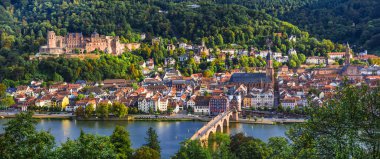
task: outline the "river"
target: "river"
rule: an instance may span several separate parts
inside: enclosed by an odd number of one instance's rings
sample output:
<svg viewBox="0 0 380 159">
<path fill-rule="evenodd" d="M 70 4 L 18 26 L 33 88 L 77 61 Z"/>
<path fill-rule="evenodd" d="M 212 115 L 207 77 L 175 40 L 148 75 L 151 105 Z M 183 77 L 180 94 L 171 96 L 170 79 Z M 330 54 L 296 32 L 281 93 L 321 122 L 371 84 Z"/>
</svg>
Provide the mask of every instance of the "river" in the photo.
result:
<svg viewBox="0 0 380 159">
<path fill-rule="evenodd" d="M 116 125 L 124 126 L 129 132 L 133 148 L 137 148 L 141 146 L 145 143 L 146 132 L 149 127 L 153 127 L 158 134 L 162 151 L 161 153 L 163 158 L 169 158 L 177 152 L 181 144 L 179 143 L 190 137 L 200 128 L 206 123 L 197 121 L 172 121 L 168 122 L 160 121 L 161 122 L 153 121 L 83 121 L 63 119 L 62 120 L 56 119 L 41 119 L 36 126 L 38 130 L 48 130 L 55 138 L 57 145 L 67 140 L 67 138 L 74 139 L 79 137 L 81 128 L 85 133 L 89 133 L 108 136 L 111 135 Z M 285 136 L 285 132 L 288 128 L 288 125 L 261 125 L 237 123 L 230 123 L 230 133 L 234 134 L 240 132 L 242 132 L 249 136 L 261 139 L 266 142 L 270 137 L 279 136 Z M 4 133 L 4 124 L 10 119 L 0 119 L 0 133 Z"/>
</svg>

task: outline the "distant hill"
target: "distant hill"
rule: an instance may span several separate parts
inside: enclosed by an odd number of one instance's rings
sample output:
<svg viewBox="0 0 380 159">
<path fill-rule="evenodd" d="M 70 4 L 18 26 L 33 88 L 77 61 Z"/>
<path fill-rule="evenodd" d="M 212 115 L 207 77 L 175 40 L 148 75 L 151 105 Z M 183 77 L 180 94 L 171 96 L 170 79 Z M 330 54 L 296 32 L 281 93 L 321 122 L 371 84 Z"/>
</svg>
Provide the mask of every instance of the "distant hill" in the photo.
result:
<svg viewBox="0 0 380 159">
<path fill-rule="evenodd" d="M 236 4 L 243 5 L 249 8 L 257 10 L 262 10 L 282 20 L 287 21 L 297 26 L 301 29 L 306 30 L 313 36 L 320 38 L 332 39 L 335 42 L 343 43 L 348 42 L 353 44 L 355 50 L 360 51 L 366 49 L 370 50 L 371 53 L 376 52 L 380 54 L 380 0 L 216 0 L 217 3 L 226 4 Z"/>
<path fill-rule="evenodd" d="M 287 12 L 279 18 L 288 21 L 300 27 L 300 28 L 308 30 L 314 36 L 331 39 L 337 42 L 349 42 L 357 45 L 357 49 L 368 49 L 372 51 L 380 52 L 380 1 L 376 0 L 338 0 L 334 1 L 328 0 L 319 0 L 319 1 L 302 7 L 290 12 Z"/>
</svg>

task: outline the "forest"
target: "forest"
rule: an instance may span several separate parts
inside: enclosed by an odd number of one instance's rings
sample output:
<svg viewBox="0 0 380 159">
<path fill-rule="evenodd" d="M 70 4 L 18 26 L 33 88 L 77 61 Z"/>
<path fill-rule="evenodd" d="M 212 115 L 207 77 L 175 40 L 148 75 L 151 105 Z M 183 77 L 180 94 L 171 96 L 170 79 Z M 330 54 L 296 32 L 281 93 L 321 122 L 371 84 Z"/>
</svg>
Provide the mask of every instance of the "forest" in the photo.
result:
<svg viewBox="0 0 380 159">
<path fill-rule="evenodd" d="M 272 50 L 286 54 L 289 49 L 294 48 L 300 54 L 307 56 L 326 56 L 327 52 L 344 50 L 343 45 L 324 39 L 315 38 L 290 23 L 278 19 L 262 10 L 250 9 L 241 5 L 235 4 L 226 5 L 204 1 L 198 1 L 199 7 L 192 7 L 190 2 L 158 1 L 154 0 L 144 1 L 110 1 L 98 0 L 94 1 L 66 0 L 43 1 L 35 0 L 11 1 L 3 0 L 0 7 L 1 16 L 0 31 L 1 36 L 0 41 L 0 82 L 6 79 L 19 82 L 35 79 L 53 80 L 53 75 L 60 76 L 66 81 L 73 81 L 80 79 L 95 81 L 107 78 L 134 78 L 141 80 L 141 69 L 137 63 L 152 57 L 158 66 L 162 66 L 164 57 L 178 57 L 183 51 L 177 49 L 174 53 L 168 51 L 164 45 L 172 43 L 183 42 L 191 44 L 199 44 L 203 42 L 210 48 L 243 48 L 247 49 L 252 47 L 258 50 L 267 50 L 269 41 Z M 35 54 L 41 45 L 46 44 L 46 32 L 53 29 L 58 35 L 65 35 L 70 32 L 81 32 L 86 36 L 96 31 L 103 35 L 120 36 L 121 42 L 141 42 L 140 34 L 144 33 L 148 36 L 143 42 L 146 46 L 130 54 L 117 57 L 105 56 L 97 60 L 88 59 L 83 61 L 72 59 L 29 60 L 29 55 Z M 188 75 L 200 72 L 204 73 L 226 71 L 226 65 L 230 68 L 253 66 L 264 66 L 260 60 L 251 59 L 249 64 L 235 65 L 240 63 L 236 60 L 228 61 L 219 59 L 213 63 L 204 63 L 194 67 L 190 70 L 181 66 L 176 66 Z M 161 36 L 164 41 L 158 46 L 149 46 L 151 38 Z M 297 42 L 288 39 L 292 36 L 297 37 Z M 134 70 L 132 75 L 127 75 L 123 73 Z M 122 62 L 127 59 L 126 63 L 121 64 L 117 62 Z M 95 71 L 91 74 L 85 72 L 88 71 Z M 109 72 L 111 68 L 115 72 Z M 103 62 L 107 65 L 98 64 Z"/>
<path fill-rule="evenodd" d="M 239 4 L 255 10 L 260 10 L 280 19 L 291 23 L 297 26 L 301 29 L 309 32 L 312 37 L 330 39 L 335 42 L 344 43 L 348 42 L 352 44 L 354 50 L 359 51 L 368 50 L 372 53 L 380 54 L 380 12 L 380 1 L 376 0 L 217 0 L 215 1 L 221 4 Z"/>
</svg>

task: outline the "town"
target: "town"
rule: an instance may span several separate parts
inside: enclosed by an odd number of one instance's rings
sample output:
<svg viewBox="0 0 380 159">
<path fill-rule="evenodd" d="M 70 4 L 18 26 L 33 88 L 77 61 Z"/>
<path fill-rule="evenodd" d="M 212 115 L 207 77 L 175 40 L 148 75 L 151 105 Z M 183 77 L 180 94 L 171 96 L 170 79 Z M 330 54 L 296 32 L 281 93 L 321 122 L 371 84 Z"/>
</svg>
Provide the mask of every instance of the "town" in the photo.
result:
<svg viewBox="0 0 380 159">
<path fill-rule="evenodd" d="M 380 159 L 380 0 L 2 0 L 0 7 L 0 159 L 48 158 L 61 159 L 245 159 L 363 159 Z"/>
<path fill-rule="evenodd" d="M 176 63 L 182 63 L 194 58 L 195 63 L 199 63 L 202 56 L 207 56 L 208 62 L 217 59 L 210 54 L 211 50 L 204 45 L 192 45 L 184 43 L 170 44 L 166 46 L 169 51 L 178 48 L 184 49 L 186 53 L 178 57 L 177 61 L 172 58 L 165 58 L 165 67 L 160 67 L 161 73 L 158 72 L 153 58 L 139 64 L 145 77 L 141 82 L 135 80 L 117 79 L 107 79 L 99 82 L 79 80 L 74 83 L 57 82 L 47 86 L 43 81 L 31 81 L 29 85 L 23 85 L 12 88 L 7 88 L 6 93 L 13 98 L 15 102 L 7 108 L 21 111 L 34 110 L 53 110 L 74 112 L 79 108 L 84 109 L 89 106 L 95 109 L 102 104 L 111 105 L 115 103 L 121 103 L 135 113 L 148 114 L 162 113 L 167 114 L 178 113 L 184 111 L 198 115 L 208 115 L 215 116 L 227 110 L 242 112 L 242 110 L 288 110 L 301 109 L 311 104 L 320 105 L 335 94 L 337 88 L 345 82 L 354 85 L 361 85 L 365 84 L 371 87 L 377 87 L 380 80 L 380 67 L 376 65 L 368 65 L 370 60 L 380 58 L 374 55 L 369 55 L 365 52 L 354 54 L 347 43 L 345 52 L 330 52 L 327 57 L 312 56 L 305 59 L 299 68 L 289 68 L 286 64 L 275 69 L 273 62 L 287 63 L 290 57 L 297 56 L 297 50 L 291 49 L 286 53 L 274 52 L 270 50 L 258 51 L 254 49 L 247 50 L 231 49 L 219 50 L 218 56 L 223 57 L 229 56 L 240 58 L 244 56 L 259 57 L 265 60 L 265 67 L 258 67 L 252 68 L 248 72 L 246 68 L 234 69 L 224 72 L 218 72 L 209 78 L 201 73 L 197 73 L 185 76 L 178 70 L 173 67 Z M 102 40 L 98 34 L 94 32 L 89 41 L 83 40 L 83 36 L 78 33 L 70 33 L 66 38 L 55 36 L 55 32 L 48 32 L 48 45 L 41 47 L 40 51 L 50 54 L 68 54 L 79 47 L 81 53 L 98 49 L 107 53 L 107 49 L 112 48 L 108 53 L 118 55 L 123 47 L 119 48 L 118 37 L 116 37 L 108 43 L 106 39 L 113 39 L 107 36 Z M 153 38 L 152 45 L 160 42 L 160 38 Z M 364 64 L 352 64 L 354 60 Z M 291 40 L 297 40 L 292 35 Z M 77 42 L 72 41 L 77 38 Z M 338 64 L 341 60 L 342 65 Z"/>
</svg>

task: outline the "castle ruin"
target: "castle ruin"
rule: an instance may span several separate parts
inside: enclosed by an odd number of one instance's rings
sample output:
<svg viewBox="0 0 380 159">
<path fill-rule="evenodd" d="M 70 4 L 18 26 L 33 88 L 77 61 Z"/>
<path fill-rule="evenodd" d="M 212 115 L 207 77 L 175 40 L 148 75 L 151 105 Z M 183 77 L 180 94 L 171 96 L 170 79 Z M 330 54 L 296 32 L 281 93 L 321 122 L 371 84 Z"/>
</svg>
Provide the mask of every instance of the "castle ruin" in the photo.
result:
<svg viewBox="0 0 380 159">
<path fill-rule="evenodd" d="M 39 54 L 58 55 L 66 54 L 83 53 L 88 53 L 92 52 L 97 49 L 106 53 L 117 55 L 123 53 L 124 49 L 124 45 L 120 43 L 118 35 L 114 37 L 101 35 L 95 32 L 89 37 L 85 37 L 80 33 L 69 33 L 65 36 L 57 36 L 54 31 L 48 31 L 47 36 L 47 45 L 41 46 L 39 50 Z"/>
</svg>

